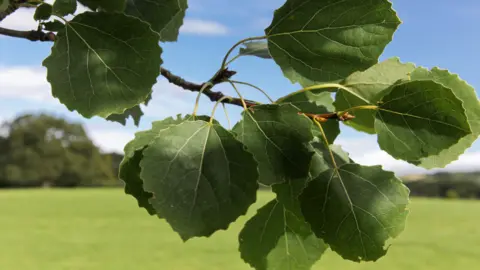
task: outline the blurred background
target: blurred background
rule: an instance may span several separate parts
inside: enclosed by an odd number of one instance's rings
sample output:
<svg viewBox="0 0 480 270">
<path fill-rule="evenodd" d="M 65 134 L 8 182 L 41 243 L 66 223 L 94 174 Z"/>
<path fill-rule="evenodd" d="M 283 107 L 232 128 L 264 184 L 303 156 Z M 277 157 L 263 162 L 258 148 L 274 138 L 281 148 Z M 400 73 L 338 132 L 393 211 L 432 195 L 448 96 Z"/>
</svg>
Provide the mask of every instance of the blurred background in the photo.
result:
<svg viewBox="0 0 480 270">
<path fill-rule="evenodd" d="M 228 230 L 215 233 L 210 239 L 200 238 L 183 242 L 164 221 L 148 215 L 137 207 L 135 199 L 123 193 L 123 184 L 117 177 L 119 164 L 123 157 L 123 147 L 138 131 L 149 129 L 152 121 L 192 112 L 196 94 L 177 88 L 159 76 L 150 104 L 141 108 L 145 113 L 138 128 L 131 119 L 124 125 L 97 117 L 85 119 L 75 112 L 69 111 L 51 95 L 42 61 L 50 52 L 51 44 L 34 42 L 0 36 L 0 269 L 42 270 L 77 269 L 250 269 L 239 257 L 237 235 L 246 220 L 273 195 L 264 190 L 259 192 L 258 202 Z M 346 261 L 329 251 L 313 269 L 426 269 L 477 269 L 480 264 L 480 179 L 480 140 L 456 161 L 445 168 L 427 171 L 394 159 L 378 148 L 375 136 L 363 134 L 343 126 L 341 135 L 335 143 L 341 145 L 357 163 L 368 165 L 381 164 L 384 169 L 394 171 L 412 191 L 411 211 L 405 232 L 391 243 L 387 256 L 374 263 L 354 263 Z M 393 5 L 403 23 L 380 59 L 398 56 L 403 61 L 431 68 L 437 66 L 458 74 L 479 92 L 480 86 L 480 30 L 480 2 L 473 0 L 454 1 L 450 0 L 394 0 Z M 184 78 L 199 83 L 209 78 L 218 68 L 227 50 L 236 42 L 245 37 L 263 35 L 263 31 L 270 23 L 274 10 L 283 4 L 283 0 L 245 0 L 241 1 L 189 0 L 189 9 L 177 43 L 162 44 L 164 66 Z M 273 61 L 251 57 L 241 57 L 230 68 L 238 72 L 234 79 L 254 83 L 276 98 L 302 87 L 290 83 Z M 32 10 L 22 9 L 0 22 L 0 26 L 21 30 L 31 30 L 36 28 Z M 202 97 L 199 113 L 209 115 L 214 104 Z M 246 98 L 265 101 L 263 96 L 247 88 L 240 88 Z M 240 108 L 228 106 L 232 125 L 240 119 Z M 233 95 L 233 90 L 221 84 L 215 89 Z M 227 125 L 224 113 L 218 110 L 216 116 L 221 123 Z"/>
</svg>

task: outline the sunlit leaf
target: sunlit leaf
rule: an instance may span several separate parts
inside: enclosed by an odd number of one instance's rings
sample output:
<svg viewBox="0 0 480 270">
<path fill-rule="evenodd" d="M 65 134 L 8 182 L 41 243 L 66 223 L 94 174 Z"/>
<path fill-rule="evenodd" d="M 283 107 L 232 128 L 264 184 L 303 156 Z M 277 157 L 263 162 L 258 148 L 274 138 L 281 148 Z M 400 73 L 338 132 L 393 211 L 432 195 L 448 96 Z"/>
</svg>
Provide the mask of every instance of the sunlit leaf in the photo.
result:
<svg viewBox="0 0 480 270">
<path fill-rule="evenodd" d="M 336 168 L 331 169 L 321 174 L 309 184 L 300 196 L 302 213 L 316 235 L 324 240 L 331 248 L 345 259 L 356 261 L 374 261 L 385 255 L 387 251 L 385 247 L 386 241 L 397 236 L 403 231 L 405 222 L 408 212 L 407 208 L 409 191 L 392 172 L 383 171 L 380 166 L 367 167 L 356 164 L 345 164 Z"/>
<path fill-rule="evenodd" d="M 140 207 L 146 208 L 149 213 L 153 214 L 155 211 L 148 200 L 152 197 L 151 193 L 144 191 L 143 186 L 143 181 L 140 177 L 140 173 L 141 169 L 139 164 L 143 156 L 142 151 L 161 133 L 159 132 L 174 125 L 177 125 L 185 121 L 193 121 L 197 119 L 209 121 L 210 117 L 200 116 L 196 116 L 195 119 L 190 115 L 186 115 L 183 117 L 178 114 L 176 118 L 170 117 L 160 121 L 156 121 L 152 123 L 152 128 L 148 130 L 137 132 L 134 139 L 127 144 L 124 149 L 124 157 L 120 165 L 119 176 L 120 179 L 125 182 L 125 192 L 136 198 Z M 219 123 L 214 120 L 215 125 Z"/>
<path fill-rule="evenodd" d="M 312 159 L 310 167 L 310 180 L 314 179 L 320 174 L 335 167 L 333 163 L 331 155 L 333 155 L 333 157 L 337 166 L 340 166 L 347 163 L 353 163 L 348 154 L 338 145 L 330 145 L 328 150 L 323 142 L 312 142 L 311 146 L 315 153 Z"/>
<path fill-rule="evenodd" d="M 65 28 L 58 32 L 51 54 L 42 64 L 47 67 L 47 80 L 51 83 L 53 96 L 57 98 L 71 110 L 76 110 L 85 117 L 89 118 L 95 115 L 105 117 L 114 114 L 122 114 L 126 110 L 144 101 L 151 92 L 153 86 L 159 74 L 161 61 L 160 55 L 162 51 L 158 44 L 158 36 L 150 30 L 149 25 L 136 18 L 119 13 L 91 12 L 86 12 L 76 16 L 73 20 L 67 23 Z"/>
<path fill-rule="evenodd" d="M 190 116 L 186 116 L 184 119 L 179 116 L 175 119 L 170 117 L 160 121 L 153 122 L 150 130 L 138 132 L 135 134 L 135 138 L 126 145 L 124 149 L 124 157 L 120 165 L 119 174 L 120 179 L 125 182 L 125 193 L 133 196 L 138 202 L 139 207 L 145 208 L 151 215 L 155 214 L 155 210 L 148 201 L 152 197 L 152 193 L 144 191 L 143 186 L 143 181 L 140 177 L 140 173 L 141 169 L 139 164 L 143 157 L 142 151 L 147 146 L 155 139 L 159 132 L 173 125 L 177 125 L 190 118 Z"/>
<path fill-rule="evenodd" d="M 363 1 L 351 0 L 347 1 L 343 0 L 316 1 L 306 0 L 287 0 L 283 6 L 275 11 L 272 23 L 265 31 L 268 38 L 268 44 L 270 53 L 278 65 L 282 68 L 284 75 L 293 82 L 299 82 L 304 86 L 313 82 L 337 81 L 343 79 L 355 71 L 364 70 L 377 63 L 379 57 L 388 43 L 392 40 L 393 34 L 401 22 L 393 10 L 390 2 L 386 0 L 375 0 Z"/>
<path fill-rule="evenodd" d="M 397 82 L 382 99 L 376 114 L 375 129 L 378 136 L 379 147 L 395 158 L 410 161 L 415 161 L 428 156 L 438 154 L 442 151 L 458 143 L 460 139 L 471 133 L 462 103 L 449 88 L 430 80 L 410 80 Z"/>
<path fill-rule="evenodd" d="M 401 63 L 398 57 L 394 57 L 379 63 L 362 72 L 355 72 L 340 83 L 352 91 L 338 90 L 334 105 L 338 111 L 346 110 L 357 106 L 370 105 L 375 105 L 383 96 L 392 85 L 401 79 L 408 79 L 411 72 L 415 69 L 415 65 L 408 63 Z M 371 134 L 375 133 L 374 123 L 375 121 L 375 111 L 367 110 L 354 110 L 355 118 L 344 123 L 360 131 L 366 132 Z"/>
<path fill-rule="evenodd" d="M 453 161 L 459 159 L 457 158 L 476 141 L 480 134 L 480 103 L 474 88 L 459 78 L 459 76 L 442 69 L 436 68 L 429 70 L 422 68 L 417 68 L 411 75 L 412 80 L 432 80 L 445 86 L 452 90 L 456 97 L 460 99 L 463 103 L 463 105 L 472 133 L 460 139 L 458 143 L 455 144 L 447 149 L 442 150 L 439 154 L 420 159 L 420 161 L 412 161 L 413 164 L 429 169 L 441 167 L 444 167 Z"/>
<path fill-rule="evenodd" d="M 244 149 L 244 145 L 234 138 L 232 134 L 219 125 L 199 120 L 184 122 L 161 131 L 157 137 L 143 151 L 143 158 L 140 163 L 141 171 L 140 175 L 144 182 L 144 190 L 155 195 L 149 200 L 158 214 L 164 218 L 181 237 L 184 241 L 196 236 L 209 236 L 218 230 L 225 229 L 241 215 L 245 214 L 248 208 L 256 199 L 258 171 L 256 162 L 251 154 Z"/>
</svg>

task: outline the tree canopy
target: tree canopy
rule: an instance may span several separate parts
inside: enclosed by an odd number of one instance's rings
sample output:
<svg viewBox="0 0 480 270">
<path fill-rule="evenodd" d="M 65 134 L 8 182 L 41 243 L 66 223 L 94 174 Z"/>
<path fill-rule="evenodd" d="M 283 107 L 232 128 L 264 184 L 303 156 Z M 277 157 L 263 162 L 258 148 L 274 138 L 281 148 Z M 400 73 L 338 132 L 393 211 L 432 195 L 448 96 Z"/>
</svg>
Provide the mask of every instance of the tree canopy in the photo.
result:
<svg viewBox="0 0 480 270">
<path fill-rule="evenodd" d="M 2 127 L 6 135 L 0 138 L 0 182 L 5 186 L 22 186 L 26 187 L 39 186 L 62 186 L 66 187 L 84 185 L 99 185 L 108 182 L 112 184 L 116 183 L 116 172 L 113 171 L 110 156 L 102 154 L 97 146 L 95 146 L 86 133 L 82 125 L 78 123 L 69 123 L 64 119 L 45 114 L 24 114 L 11 121 L 3 123 Z"/>
</svg>

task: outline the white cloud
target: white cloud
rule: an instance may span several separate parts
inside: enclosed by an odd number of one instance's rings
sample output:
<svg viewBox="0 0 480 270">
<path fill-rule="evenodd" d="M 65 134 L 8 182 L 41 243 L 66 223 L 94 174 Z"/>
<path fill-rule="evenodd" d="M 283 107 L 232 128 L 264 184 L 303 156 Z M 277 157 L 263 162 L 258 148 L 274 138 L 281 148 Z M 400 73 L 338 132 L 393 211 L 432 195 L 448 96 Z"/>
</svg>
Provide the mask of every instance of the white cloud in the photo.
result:
<svg viewBox="0 0 480 270">
<path fill-rule="evenodd" d="M 398 175 L 433 173 L 443 171 L 450 171 L 463 172 L 480 170 L 480 152 L 467 152 L 460 156 L 459 159 L 453 162 L 444 168 L 428 170 L 421 168 L 400 160 L 396 160 L 384 151 L 380 149 L 376 140 L 376 136 L 365 136 L 361 138 L 340 138 L 334 143 L 341 145 L 343 149 L 349 153 L 351 158 L 356 162 L 360 164 L 369 166 L 378 165 L 382 165 L 385 170 L 393 171 Z"/>
<path fill-rule="evenodd" d="M 176 116 L 178 113 L 183 115 L 192 113 L 194 108 L 195 102 L 198 92 L 194 92 L 182 89 L 182 88 L 172 84 L 162 77 L 160 77 L 155 87 L 154 85 L 152 99 L 146 107 L 142 105 L 142 109 L 145 115 L 145 116 L 160 120 L 169 116 Z M 210 115 L 214 104 L 209 98 L 202 94 L 199 104 L 197 115 Z M 217 112 L 216 116 L 222 116 L 216 119 L 222 123 L 225 123 L 222 114 Z M 200 83 L 190 78 L 185 78 L 187 81 Z"/>
<path fill-rule="evenodd" d="M 99 147 L 105 152 L 112 152 L 123 153 L 124 146 L 131 140 L 134 138 L 134 131 L 122 130 L 121 128 L 117 129 L 91 129 L 87 127 L 87 132 L 94 143 Z"/>
<path fill-rule="evenodd" d="M 54 103 L 59 103 L 51 96 L 50 85 L 46 79 L 46 69 L 42 67 L 18 66 L 8 67 L 0 66 L 0 97 L 31 100 Z"/>
<path fill-rule="evenodd" d="M 187 91 L 175 85 L 171 84 L 165 79 L 159 76 L 157 84 L 153 87 L 153 91 L 152 100 L 149 102 L 147 107 L 141 106 L 146 116 L 157 118 L 162 118 L 168 116 L 172 116 L 181 113 L 192 113 L 194 101 L 196 93 L 189 91 Z"/>
<path fill-rule="evenodd" d="M 0 22 L 0 26 L 7 28 L 18 30 L 35 30 L 38 25 L 38 24 L 33 18 L 34 9 L 19 9 L 14 13 L 7 17 L 2 21 Z"/>
<path fill-rule="evenodd" d="M 14 118 L 14 114 L 23 113 L 28 106 L 30 112 L 34 107 L 36 111 L 48 110 L 61 111 L 65 114 L 78 117 L 86 123 L 86 127 L 97 145 L 106 151 L 113 151 L 122 152 L 125 144 L 133 137 L 134 131 L 129 130 L 125 127 L 115 123 L 109 122 L 102 122 L 102 125 L 94 124 L 94 119 L 83 119 L 78 113 L 69 111 L 56 99 L 51 94 L 51 88 L 46 79 L 46 70 L 44 67 L 22 66 L 0 66 L 0 106 L 4 106 L 9 102 L 8 98 L 14 100 L 19 106 L 12 107 L 13 111 L 0 110 L 0 120 L 6 120 Z M 154 86 L 153 97 L 148 106 L 143 108 L 144 114 L 143 122 L 147 123 L 146 128 L 150 128 L 150 121 L 160 120 L 170 116 L 175 116 L 178 114 L 191 114 L 193 111 L 195 99 L 198 93 L 184 90 L 179 87 L 169 83 L 164 77 L 159 77 L 156 85 Z M 202 96 L 200 107 L 199 114 L 210 114 L 213 105 L 206 96 Z M 107 120 L 96 119 L 95 121 L 105 121 Z"/>
<path fill-rule="evenodd" d="M 224 35 L 228 34 L 229 30 L 227 27 L 220 23 L 214 21 L 198 19 L 190 19 L 186 18 L 180 30 L 181 32 L 185 34 L 206 35 L 211 36 Z M 23 8 L 25 9 L 20 9 L 0 22 L 0 26 L 3 27 L 18 30 L 33 30 L 37 28 L 38 24 L 33 18 L 33 16 L 35 9 L 27 9 Z M 87 8 L 80 5 L 77 9 L 75 14 L 79 14 L 89 10 Z M 72 15 L 65 18 L 68 19 L 72 19 Z M 54 2 L 52 1 L 45 1 L 48 2 Z"/>
<path fill-rule="evenodd" d="M 1 27 L 13 29 L 18 30 L 33 30 L 38 27 L 38 23 L 33 19 L 33 15 L 36 9 L 33 8 L 20 8 L 12 14 L 8 16 L 2 21 L 0 23 Z M 75 14 L 79 14 L 89 10 L 85 7 L 79 4 L 75 13 Z M 55 0 L 47 0 L 44 2 L 52 4 Z M 71 19 L 73 16 L 67 16 L 66 19 Z"/>
<path fill-rule="evenodd" d="M 188 34 L 205 35 L 226 35 L 229 31 L 227 27 L 217 22 L 198 19 L 185 19 L 183 24 L 179 31 L 182 33 Z"/>
</svg>

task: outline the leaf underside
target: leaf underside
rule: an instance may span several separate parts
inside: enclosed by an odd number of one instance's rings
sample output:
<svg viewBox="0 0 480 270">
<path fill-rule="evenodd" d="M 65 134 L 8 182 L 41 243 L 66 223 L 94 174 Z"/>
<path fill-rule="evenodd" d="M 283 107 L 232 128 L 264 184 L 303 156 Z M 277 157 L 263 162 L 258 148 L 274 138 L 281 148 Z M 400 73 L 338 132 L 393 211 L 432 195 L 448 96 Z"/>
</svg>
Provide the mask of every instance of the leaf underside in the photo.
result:
<svg viewBox="0 0 480 270">
<path fill-rule="evenodd" d="M 38 21 L 41 20 L 48 20 L 50 17 L 52 13 L 52 6 L 49 4 L 43 3 L 37 7 L 34 14 L 34 19 Z"/>
<path fill-rule="evenodd" d="M 121 114 L 112 114 L 105 119 L 107 120 L 117 122 L 123 125 L 126 125 L 126 121 L 131 117 L 133 120 L 135 125 L 138 126 L 140 122 L 142 115 L 144 114 L 139 105 L 137 105 L 129 109 L 125 110 L 125 112 Z"/>
<path fill-rule="evenodd" d="M 98 9 L 105 11 L 112 12 L 118 11 L 120 12 L 124 10 L 126 4 L 126 0 L 79 0 L 77 1 L 86 6 L 92 10 L 95 11 Z"/>
<path fill-rule="evenodd" d="M 258 270 L 267 270 L 272 269 L 279 270 L 288 269 L 308 270 L 323 254 L 327 247 L 322 240 L 317 238 L 311 231 L 309 226 L 303 219 L 298 209 L 295 211 L 288 210 L 280 203 L 274 199 L 258 210 L 256 214 L 246 223 L 239 235 L 239 248 L 242 259 Z"/>
<path fill-rule="evenodd" d="M 248 110 L 243 112 L 243 119 L 233 127 L 233 131 L 238 139 L 246 146 L 248 151 L 252 153 L 259 165 L 259 182 L 265 185 L 270 185 L 285 182 L 288 177 L 298 178 L 307 176 L 310 162 L 313 153 L 308 150 L 307 145 L 313 138 L 311 121 L 306 117 L 298 114 L 299 109 L 290 104 L 281 104 L 279 105 L 258 105 Z"/>
<path fill-rule="evenodd" d="M 74 14 L 77 8 L 77 1 L 75 0 L 55 0 L 52 7 L 52 13 L 59 16 L 65 16 L 69 14 Z"/>
<path fill-rule="evenodd" d="M 183 23 L 186 11 L 188 7 L 187 0 L 127 0 L 127 5 L 125 10 L 126 14 L 137 17 L 144 21 L 148 22 L 153 30 L 159 35 L 160 41 L 164 42 L 169 41 L 173 42 L 176 41 L 179 34 L 179 30 Z"/>
<path fill-rule="evenodd" d="M 261 41 L 256 41 L 254 42 L 250 42 L 243 44 L 244 48 L 240 48 L 239 50 L 239 54 L 242 55 L 249 55 L 259 57 L 259 58 L 270 59 L 272 58 L 268 50 L 268 46 L 267 42 Z"/>
<path fill-rule="evenodd" d="M 333 104 L 333 100 L 330 92 L 324 91 L 318 93 L 310 91 L 306 91 L 294 95 L 290 95 L 285 97 L 278 100 L 277 103 L 289 103 L 293 105 L 299 109 L 302 113 L 317 114 L 331 113 L 335 111 Z M 322 123 L 322 125 L 329 143 L 332 144 L 340 133 L 340 126 L 338 121 L 334 120 L 330 120 L 325 123 Z M 312 125 L 313 129 L 312 131 L 315 136 L 321 137 L 320 131 L 316 125 Z"/>
</svg>

